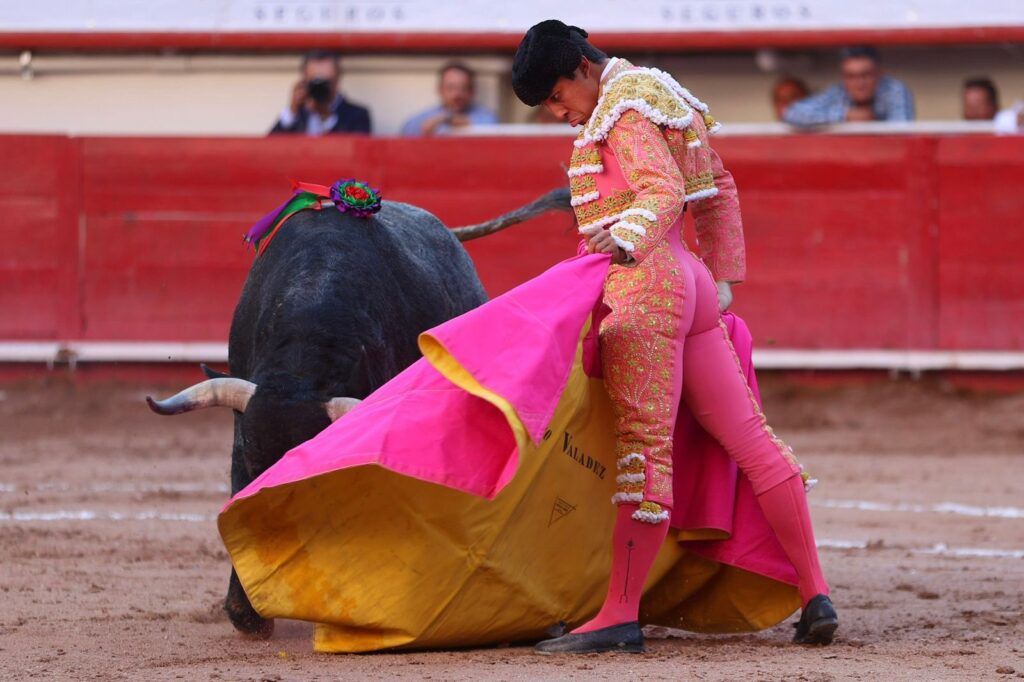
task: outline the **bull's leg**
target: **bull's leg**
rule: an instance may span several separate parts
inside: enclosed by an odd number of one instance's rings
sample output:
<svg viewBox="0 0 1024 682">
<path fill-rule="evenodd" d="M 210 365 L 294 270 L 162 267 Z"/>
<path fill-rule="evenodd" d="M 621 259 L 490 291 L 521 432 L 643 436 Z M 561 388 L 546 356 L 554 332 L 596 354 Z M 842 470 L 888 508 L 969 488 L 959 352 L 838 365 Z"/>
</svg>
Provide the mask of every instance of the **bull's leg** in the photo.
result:
<svg viewBox="0 0 1024 682">
<path fill-rule="evenodd" d="M 268 638 L 273 634 L 274 626 L 274 619 L 263 619 L 254 609 L 241 584 L 236 572 L 232 569 L 227 595 L 225 601 L 225 608 L 234 627 L 241 632 L 263 638 Z"/>
<path fill-rule="evenodd" d="M 224 607 L 234 627 L 241 632 L 263 638 L 270 638 L 274 629 L 274 620 L 262 618 L 255 610 L 246 594 L 234 569 L 232 569 Z M 232 454 L 231 475 L 232 496 L 243 489 L 252 479 L 244 462 L 240 415 L 235 413 L 235 436 Z"/>
</svg>

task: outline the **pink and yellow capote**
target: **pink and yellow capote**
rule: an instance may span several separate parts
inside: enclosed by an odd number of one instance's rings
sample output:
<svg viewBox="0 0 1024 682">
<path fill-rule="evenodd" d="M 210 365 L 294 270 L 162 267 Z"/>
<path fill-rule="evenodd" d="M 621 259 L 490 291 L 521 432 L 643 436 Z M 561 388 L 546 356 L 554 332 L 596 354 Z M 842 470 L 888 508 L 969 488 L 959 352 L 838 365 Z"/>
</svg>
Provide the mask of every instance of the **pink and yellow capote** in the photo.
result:
<svg viewBox="0 0 1024 682">
<path fill-rule="evenodd" d="M 469 646 L 540 638 L 554 622 L 578 623 L 598 610 L 607 584 L 611 549 L 608 542 L 617 513 L 608 500 L 618 491 L 613 409 L 603 382 L 595 321 L 608 311 L 602 299 L 609 268 L 607 255 L 571 258 L 510 292 L 420 336 L 421 359 L 311 441 L 295 448 L 224 506 L 218 527 L 246 592 L 261 616 L 314 621 L 317 651 L 354 652 L 392 648 Z M 671 448 L 672 488 L 671 529 L 649 577 L 641 611 L 641 621 L 701 632 L 744 632 L 773 626 L 799 607 L 795 571 L 762 515 L 749 480 L 683 406 L 678 412 Z M 728 314 L 723 319 L 754 394 L 750 335 L 742 321 Z"/>
</svg>

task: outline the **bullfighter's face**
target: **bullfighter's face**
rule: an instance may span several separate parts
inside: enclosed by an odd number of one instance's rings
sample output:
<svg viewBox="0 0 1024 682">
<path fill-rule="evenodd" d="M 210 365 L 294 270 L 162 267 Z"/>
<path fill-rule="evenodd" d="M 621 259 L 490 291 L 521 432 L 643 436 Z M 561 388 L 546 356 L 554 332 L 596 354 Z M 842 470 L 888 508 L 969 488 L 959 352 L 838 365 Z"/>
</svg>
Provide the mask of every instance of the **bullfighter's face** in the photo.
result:
<svg viewBox="0 0 1024 682">
<path fill-rule="evenodd" d="M 597 66 L 584 57 L 571 78 L 560 77 L 555 84 L 550 95 L 543 103 L 558 120 L 568 122 L 571 126 L 583 125 L 589 120 L 597 104 L 600 93 L 600 75 Z"/>
</svg>

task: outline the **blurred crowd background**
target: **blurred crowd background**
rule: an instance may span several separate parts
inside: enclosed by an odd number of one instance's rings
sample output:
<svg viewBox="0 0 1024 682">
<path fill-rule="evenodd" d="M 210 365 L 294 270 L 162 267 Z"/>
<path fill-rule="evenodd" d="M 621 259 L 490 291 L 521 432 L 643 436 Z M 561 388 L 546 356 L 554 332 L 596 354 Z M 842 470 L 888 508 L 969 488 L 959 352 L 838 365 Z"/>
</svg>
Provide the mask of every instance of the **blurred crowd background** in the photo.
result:
<svg viewBox="0 0 1024 682">
<path fill-rule="evenodd" d="M 368 132 L 381 136 L 447 134 L 465 125 L 551 123 L 544 114 L 520 105 L 511 92 L 509 70 L 516 37 L 523 31 L 482 14 L 477 23 L 452 24 L 449 33 L 412 28 L 419 38 L 405 38 L 401 11 L 411 14 L 423 3 L 298 0 L 184 3 L 174 26 L 134 17 L 145 9 L 174 3 L 104 3 L 105 9 L 71 11 L 65 23 L 52 19 L 45 6 L 62 4 L 48 0 L 34 10 L 0 9 L 0 95 L 0 131 L 134 135 L 262 135 L 274 128 L 278 132 Z M 1024 26 L 1024 2 L 992 0 L 977 3 L 970 22 L 956 23 L 965 11 L 933 6 L 924 14 L 940 28 L 914 22 L 915 2 L 894 2 L 896 30 L 871 31 L 872 0 L 863 11 L 861 24 L 828 26 L 828 11 L 839 12 L 846 3 L 829 0 L 684 0 L 653 2 L 638 3 L 621 30 L 607 13 L 596 13 L 588 26 L 586 12 L 566 7 L 562 17 L 591 29 L 599 46 L 604 34 L 616 38 L 604 46 L 609 53 L 668 71 L 713 107 L 717 118 L 725 123 L 770 124 L 785 120 L 794 128 L 848 120 L 993 121 L 1003 111 L 998 130 L 1016 132 L 1024 98 L 1024 44 L 1014 42 L 1013 25 Z M 189 7 L 196 4 L 248 15 L 250 22 L 279 13 L 280 27 L 292 40 L 260 43 L 258 35 L 274 35 L 274 23 L 255 31 L 252 41 L 196 40 L 197 28 L 190 28 Z M 331 28 L 346 28 L 344 11 L 370 12 L 374 7 L 382 11 L 382 28 L 354 26 L 361 41 L 342 40 Z M 529 1 L 514 16 L 544 18 L 560 9 Z M 669 36 L 665 20 L 682 11 L 692 11 L 692 25 Z M 803 30 L 800 12 L 823 14 L 828 31 Z M 846 99 L 859 90 L 861 97 L 877 95 L 873 112 L 849 105 Z M 439 2 L 436 14 L 446 15 L 464 4 L 470 14 L 479 3 Z M 762 31 L 752 17 L 761 11 L 779 13 Z M 492 32 L 467 41 L 461 33 L 482 24 Z M 728 32 L 728 21 L 714 12 L 735 11 L 739 28 Z M 298 31 L 294 25 L 303 10 L 311 17 Z M 719 46 L 708 31 L 723 32 Z M 984 28 L 986 15 L 1000 26 Z M 645 49 L 645 33 L 657 37 Z"/>
<path fill-rule="evenodd" d="M 716 146 L 740 186 L 751 276 L 734 306 L 764 341 L 761 367 L 1003 370 L 1024 368 L 1024 286 L 1021 184 L 1024 180 L 1024 0 L 975 0 L 971 3 L 907 0 L 606 0 L 560 5 L 534 0 L 117 0 L 0 2 L 0 156 L 11 161 L 0 170 L 0 207 L 9 218 L 0 228 L 0 371 L 4 362 L 223 360 L 230 314 L 253 258 L 239 238 L 287 192 L 289 178 L 322 183 L 355 176 L 383 188 L 384 197 L 430 210 L 449 226 L 471 225 L 502 214 L 563 183 L 572 128 L 518 102 L 509 82 L 512 56 L 526 28 L 552 17 L 584 28 L 605 53 L 669 72 L 706 103 L 723 126 Z M 467 246 L 490 296 L 501 294 L 575 251 L 573 217 L 554 213 Z"/>
</svg>

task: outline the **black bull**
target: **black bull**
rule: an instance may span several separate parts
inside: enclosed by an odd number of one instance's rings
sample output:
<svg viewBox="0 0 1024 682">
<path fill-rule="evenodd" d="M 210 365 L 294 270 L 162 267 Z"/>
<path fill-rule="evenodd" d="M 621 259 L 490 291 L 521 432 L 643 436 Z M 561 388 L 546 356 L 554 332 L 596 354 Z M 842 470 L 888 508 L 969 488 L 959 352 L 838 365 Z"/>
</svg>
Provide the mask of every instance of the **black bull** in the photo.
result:
<svg viewBox="0 0 1024 682">
<path fill-rule="evenodd" d="M 418 359 L 418 334 L 484 303 L 486 296 L 471 259 L 458 242 L 486 235 L 551 210 L 568 208 L 568 189 L 558 189 L 511 213 L 479 225 L 449 230 L 434 215 L 408 204 L 387 201 L 373 218 L 361 219 L 333 210 L 303 211 L 290 219 L 250 270 L 231 322 L 228 376 L 203 368 L 211 378 L 161 402 L 146 398 L 151 408 L 161 414 L 175 414 L 204 407 L 225 406 L 234 408 L 234 436 L 231 471 L 232 495 L 240 491 L 293 447 L 313 437 L 363 398 Z M 261 618 L 253 608 L 233 570 L 224 606 L 234 626 L 245 633 L 270 636 L 274 621 Z"/>
</svg>

